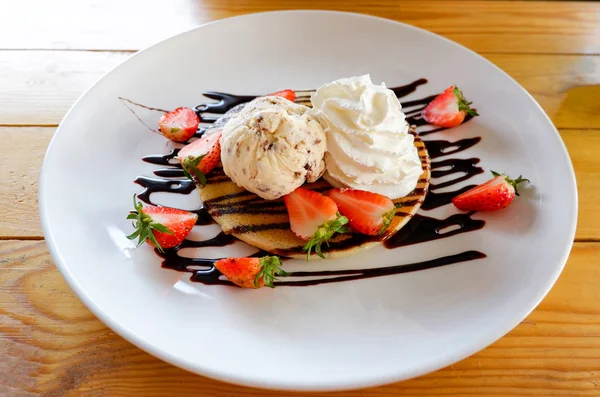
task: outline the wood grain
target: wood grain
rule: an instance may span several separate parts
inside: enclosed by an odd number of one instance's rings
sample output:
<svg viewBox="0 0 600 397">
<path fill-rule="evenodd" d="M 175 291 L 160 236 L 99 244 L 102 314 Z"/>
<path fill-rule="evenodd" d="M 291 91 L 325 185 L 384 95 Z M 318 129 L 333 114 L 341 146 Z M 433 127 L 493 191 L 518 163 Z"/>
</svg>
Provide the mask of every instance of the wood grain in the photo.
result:
<svg viewBox="0 0 600 397">
<path fill-rule="evenodd" d="M 0 51 L 0 124 L 11 125 L 57 125 L 75 100 L 96 81 L 106 73 L 131 55 L 126 53 L 65 52 L 55 51 Z"/>
<path fill-rule="evenodd" d="M 0 81 L 2 85 L 0 92 L 0 125 L 57 125 L 69 108 L 80 95 L 105 73 L 130 56 L 128 53 L 100 52 L 34 51 L 0 51 Z M 557 116 L 555 122 L 558 128 L 600 128 L 600 102 L 596 100 L 600 84 L 600 57 L 591 56 L 539 55 L 512 55 L 487 55 L 488 59 L 503 69 L 527 89 L 551 117 Z"/>
<path fill-rule="evenodd" d="M 366 2 L 354 0 L 330 0 L 326 2 L 299 0 L 276 1 L 272 0 L 243 1 L 235 0 L 87 0 L 60 0 L 48 1 L 25 0 L 17 2 L 9 2 L 5 8 L 10 16 L 0 23 L 0 49 L 84 49 L 137 50 L 180 32 L 213 20 L 249 13 L 283 9 L 325 9 L 365 13 L 401 21 L 441 34 L 478 52 L 600 54 L 600 4 L 592 2 L 461 1 L 459 5 L 442 0 L 418 2 L 407 0 L 379 0 Z"/>
<path fill-rule="evenodd" d="M 0 396 L 137 396 L 200 395 L 208 397 L 225 396 L 285 396 L 289 393 L 266 391 L 234 386 L 194 375 L 164 363 L 136 348 L 116 335 L 96 319 L 72 293 L 54 266 L 43 241 L 2 241 L 0 245 L 0 284 L 6 293 L 0 295 L 0 381 Z M 498 342 L 470 358 L 435 373 L 402 383 L 359 391 L 329 394 L 321 393 L 299 393 L 298 396 L 322 396 L 369 397 L 393 395 L 418 396 L 597 396 L 600 388 L 600 296 L 597 292 L 597 281 L 600 277 L 597 259 L 600 255 L 600 243 L 577 243 L 564 272 L 556 285 L 537 310 L 519 326 Z"/>
<path fill-rule="evenodd" d="M 0 202 L 6 203 L 0 210 L 0 238 L 42 238 L 37 201 L 37 189 L 40 169 L 44 153 L 54 131 L 54 127 L 0 127 L 0 141 L 5 143 L 4 148 L 0 147 Z M 597 157 L 600 152 L 600 130 L 589 129 L 575 130 L 566 129 L 560 131 L 574 164 L 579 192 L 579 216 L 576 240 L 600 240 L 600 208 L 597 204 L 600 200 L 600 162 Z M 25 135 L 27 139 L 28 145 L 21 144 Z"/>
<path fill-rule="evenodd" d="M 21 238 L 42 238 L 38 207 L 38 186 L 40 173 L 45 152 L 52 136 L 56 128 L 32 127 L 6 127 L 0 129 L 0 140 L 2 144 L 0 163 L 0 200 L 4 207 L 0 211 L 0 238 L 6 237 Z"/>
</svg>

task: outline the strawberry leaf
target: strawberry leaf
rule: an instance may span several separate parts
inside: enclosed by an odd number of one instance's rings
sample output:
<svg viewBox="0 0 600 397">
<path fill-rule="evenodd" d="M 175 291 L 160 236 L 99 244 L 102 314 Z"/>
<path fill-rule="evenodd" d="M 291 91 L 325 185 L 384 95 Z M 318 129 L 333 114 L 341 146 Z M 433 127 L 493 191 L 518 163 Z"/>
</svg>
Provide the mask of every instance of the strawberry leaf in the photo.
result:
<svg viewBox="0 0 600 397">
<path fill-rule="evenodd" d="M 202 188 L 206 185 L 207 181 L 205 174 L 200 171 L 197 167 L 206 155 L 206 154 L 197 157 L 189 156 L 185 158 L 182 164 L 183 170 L 185 175 L 195 183 L 199 184 Z"/>
<path fill-rule="evenodd" d="M 276 275 L 285 277 L 289 274 L 280 268 L 281 264 L 280 259 L 276 256 L 268 256 L 260 259 L 260 264 L 261 268 L 255 277 L 254 282 L 255 287 L 260 287 L 260 280 L 262 279 L 265 286 L 272 288 L 274 288 L 273 282 L 277 280 Z"/>
<path fill-rule="evenodd" d="M 336 233 L 346 233 L 348 229 L 347 225 L 349 221 L 347 217 L 342 216 L 338 213 L 338 217 L 331 221 L 325 223 L 319 227 L 303 248 L 304 251 L 307 251 L 307 261 L 310 261 L 310 256 L 313 249 L 318 256 L 324 259 L 325 257 L 321 250 L 322 243 L 324 242 L 328 245 L 329 239 Z"/>
<path fill-rule="evenodd" d="M 130 220 L 134 220 L 133 225 L 135 229 L 133 233 L 127 236 L 128 239 L 133 240 L 138 238 L 137 246 L 142 245 L 146 240 L 152 242 L 159 251 L 164 252 L 161 246 L 158 242 L 153 232 L 155 230 L 162 233 L 173 234 L 171 230 L 165 226 L 152 220 L 151 216 L 144 213 L 143 210 L 143 206 L 141 202 L 137 202 L 135 194 L 133 197 L 134 210 L 125 218 Z"/>
<path fill-rule="evenodd" d="M 152 227 L 152 228 L 160 232 L 169 234 L 173 234 L 173 232 L 165 226 L 159 223 L 154 222 L 149 225 Z"/>
<path fill-rule="evenodd" d="M 511 179 L 511 178 L 503 174 L 498 173 L 492 170 L 491 173 L 496 177 L 500 176 L 504 177 L 505 181 L 512 186 L 515 190 L 515 195 L 520 196 L 518 189 L 518 185 L 522 183 L 530 183 L 530 180 L 527 179 L 522 177 L 522 175 L 515 179 Z"/>
<path fill-rule="evenodd" d="M 468 101 L 464 98 L 462 91 L 457 87 L 454 87 L 454 88 L 453 92 L 456 97 L 458 101 L 458 110 L 461 111 L 465 111 L 467 115 L 474 116 L 479 116 L 479 115 L 475 109 L 471 109 L 470 106 L 473 103 Z"/>
</svg>

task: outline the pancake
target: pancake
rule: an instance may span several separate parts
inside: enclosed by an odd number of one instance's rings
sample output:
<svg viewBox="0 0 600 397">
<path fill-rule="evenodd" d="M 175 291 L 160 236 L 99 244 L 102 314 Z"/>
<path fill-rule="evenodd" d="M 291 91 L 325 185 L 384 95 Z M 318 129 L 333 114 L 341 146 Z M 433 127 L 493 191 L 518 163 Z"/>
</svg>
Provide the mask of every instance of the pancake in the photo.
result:
<svg viewBox="0 0 600 397">
<path fill-rule="evenodd" d="M 301 248 L 307 243 L 298 237 L 291 231 L 287 211 L 282 198 L 275 200 L 266 200 L 238 186 L 218 167 L 208 175 L 206 186 L 198 189 L 201 199 L 212 218 L 221 226 L 224 232 L 260 249 L 276 255 L 302 259 L 306 259 L 306 254 Z M 397 204 L 401 205 L 397 210 L 396 215 L 387 231 L 381 236 L 369 236 L 358 234 L 338 234 L 331 239 L 328 246 L 324 243 L 322 251 L 326 258 L 337 258 L 350 255 L 380 244 L 400 230 L 417 212 L 424 200 L 429 187 L 430 173 L 430 160 L 423 141 L 415 132 L 414 126 L 411 131 L 415 136 L 414 143 L 420 157 L 423 171 L 415 189 L 405 197 L 393 200 Z M 322 177 L 317 183 L 303 185 L 309 189 L 324 192 L 332 188 Z M 313 254 L 310 259 L 319 257 Z"/>
</svg>

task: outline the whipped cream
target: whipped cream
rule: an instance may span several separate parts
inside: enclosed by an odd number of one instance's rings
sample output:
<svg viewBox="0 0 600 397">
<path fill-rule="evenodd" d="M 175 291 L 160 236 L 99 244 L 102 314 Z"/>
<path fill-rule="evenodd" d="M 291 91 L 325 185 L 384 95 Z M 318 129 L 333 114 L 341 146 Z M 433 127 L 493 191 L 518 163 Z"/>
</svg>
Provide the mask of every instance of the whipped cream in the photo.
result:
<svg viewBox="0 0 600 397">
<path fill-rule="evenodd" d="M 377 85 L 373 84 L 368 74 L 338 80 L 321 86 L 313 95 L 311 100 L 316 116 L 325 129 L 327 136 L 327 152 L 325 156 L 326 171 L 323 178 L 336 187 L 349 187 L 378 193 L 394 199 L 405 196 L 414 189 L 422 172 L 421 163 L 414 142 L 414 137 L 409 132 L 409 126 L 401 109 L 401 105 L 395 94 L 383 84 Z"/>
</svg>

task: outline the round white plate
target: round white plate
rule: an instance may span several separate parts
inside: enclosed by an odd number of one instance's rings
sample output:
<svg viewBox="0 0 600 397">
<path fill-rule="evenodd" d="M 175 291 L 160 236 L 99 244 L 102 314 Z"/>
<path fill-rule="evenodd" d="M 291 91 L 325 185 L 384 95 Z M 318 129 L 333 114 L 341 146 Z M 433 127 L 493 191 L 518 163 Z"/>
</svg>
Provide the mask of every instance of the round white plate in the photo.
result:
<svg viewBox="0 0 600 397">
<path fill-rule="evenodd" d="M 95 84 L 71 109 L 53 138 L 44 163 L 40 187 L 40 207 L 44 233 L 57 266 L 78 296 L 103 322 L 132 343 L 170 363 L 207 376 L 240 384 L 282 389 L 329 390 L 371 386 L 402 380 L 442 368 L 474 353 L 501 337 L 526 317 L 552 287 L 565 263 L 574 237 L 577 204 L 575 180 L 570 160 L 555 128 L 536 102 L 511 78 L 483 58 L 457 44 L 423 30 L 384 19 L 352 14 L 314 11 L 295 11 L 256 14 L 214 22 L 177 36 L 134 55 Z M 174 145 L 139 122 L 155 127 L 160 114 L 118 99 L 123 97 L 143 105 L 167 109 L 209 102 L 201 93 L 212 90 L 237 94 L 264 94 L 286 88 L 309 89 L 338 78 L 370 73 L 373 80 L 393 87 L 426 77 L 429 81 L 402 101 L 437 94 L 452 83 L 460 87 L 482 115 L 457 128 L 429 135 L 424 138 L 449 141 L 482 136 L 480 144 L 445 158 L 480 158 L 486 172 L 447 189 L 489 180 L 491 170 L 529 177 L 532 182 L 507 210 L 472 215 L 487 223 L 483 229 L 392 250 L 379 248 L 345 259 L 322 262 L 284 262 L 287 270 L 375 268 L 423 261 L 471 250 L 483 252 L 488 257 L 431 269 L 360 280 L 310 286 L 252 290 L 190 282 L 189 274 L 161 268 L 161 260 L 148 245 L 136 249 L 126 237 L 133 230 L 125 217 L 131 207 L 131 196 L 143 189 L 133 182 L 138 176 L 151 176 L 157 166 L 141 161 L 143 155 L 167 153 Z M 190 209 L 200 204 L 195 191 L 188 195 L 160 193 L 153 200 L 161 204 Z M 195 255 L 218 257 L 255 252 L 238 242 L 229 247 L 200 249 Z M 451 204 L 420 214 L 441 219 L 459 213 Z M 217 225 L 195 229 L 194 238 L 207 239 L 219 233 Z"/>
</svg>

